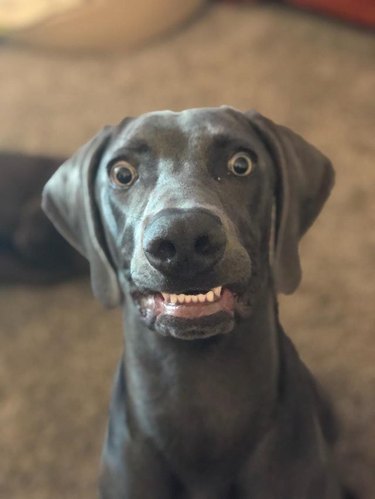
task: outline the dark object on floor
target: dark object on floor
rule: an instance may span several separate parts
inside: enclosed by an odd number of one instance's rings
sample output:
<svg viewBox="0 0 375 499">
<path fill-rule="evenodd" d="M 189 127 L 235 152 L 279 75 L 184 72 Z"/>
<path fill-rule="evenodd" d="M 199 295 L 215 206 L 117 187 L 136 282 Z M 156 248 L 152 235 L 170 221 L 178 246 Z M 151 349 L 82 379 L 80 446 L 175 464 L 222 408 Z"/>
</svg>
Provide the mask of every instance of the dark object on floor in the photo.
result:
<svg viewBox="0 0 375 499">
<path fill-rule="evenodd" d="M 295 133 L 253 112 L 241 113 L 229 107 L 189 110 L 181 113 L 161 112 L 124 120 L 118 127 L 107 127 L 61 167 L 48 183 L 44 192 L 44 208 L 63 235 L 90 259 L 93 294 L 107 306 L 124 305 L 126 349 L 116 374 L 107 437 L 103 454 L 103 469 L 100 486 L 102 499 L 140 498 L 145 499 L 343 499 L 344 495 L 333 462 L 332 447 L 337 438 L 336 424 L 329 405 L 283 330 L 278 319 L 276 292 L 292 293 L 298 286 L 301 274 L 298 252 L 298 241 L 315 220 L 330 193 L 334 176 L 329 160 Z"/>
<path fill-rule="evenodd" d="M 2 152 L 0 158 L 0 283 L 24 283 L 28 284 L 45 283 L 50 283 L 71 277 L 88 271 L 87 263 L 58 233 L 42 211 L 41 206 L 41 192 L 45 183 L 62 163 L 64 159 L 26 155 L 10 152 Z"/>
</svg>

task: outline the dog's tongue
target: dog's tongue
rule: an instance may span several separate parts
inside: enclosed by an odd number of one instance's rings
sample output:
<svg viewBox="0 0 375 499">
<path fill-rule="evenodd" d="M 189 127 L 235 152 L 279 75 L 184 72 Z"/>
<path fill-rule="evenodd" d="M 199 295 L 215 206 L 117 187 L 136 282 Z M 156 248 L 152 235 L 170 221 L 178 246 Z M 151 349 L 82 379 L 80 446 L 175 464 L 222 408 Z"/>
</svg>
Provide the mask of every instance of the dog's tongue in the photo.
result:
<svg viewBox="0 0 375 499">
<path fill-rule="evenodd" d="M 227 289 L 224 288 L 219 298 L 214 302 L 182 303 L 174 303 L 166 302 L 160 294 L 151 295 L 142 300 L 142 308 L 151 308 L 155 311 L 156 315 L 165 315 L 189 319 L 195 319 L 215 314 L 223 311 L 233 315 L 234 311 L 234 294 Z"/>
</svg>

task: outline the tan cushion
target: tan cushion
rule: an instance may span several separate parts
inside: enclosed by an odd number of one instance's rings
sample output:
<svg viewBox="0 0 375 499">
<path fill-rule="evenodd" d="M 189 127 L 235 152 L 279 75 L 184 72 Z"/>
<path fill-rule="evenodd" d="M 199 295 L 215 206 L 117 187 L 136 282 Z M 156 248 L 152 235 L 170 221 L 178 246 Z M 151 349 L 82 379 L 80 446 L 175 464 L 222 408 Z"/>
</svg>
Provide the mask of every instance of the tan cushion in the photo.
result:
<svg viewBox="0 0 375 499">
<path fill-rule="evenodd" d="M 66 10 L 60 8 L 58 12 L 36 23 L 13 32 L 11 37 L 37 46 L 74 50 L 105 50 L 126 47 L 133 47 L 155 36 L 171 29 L 187 19 L 203 4 L 205 0 L 84 0 L 76 6 L 77 2 L 71 2 Z"/>
</svg>

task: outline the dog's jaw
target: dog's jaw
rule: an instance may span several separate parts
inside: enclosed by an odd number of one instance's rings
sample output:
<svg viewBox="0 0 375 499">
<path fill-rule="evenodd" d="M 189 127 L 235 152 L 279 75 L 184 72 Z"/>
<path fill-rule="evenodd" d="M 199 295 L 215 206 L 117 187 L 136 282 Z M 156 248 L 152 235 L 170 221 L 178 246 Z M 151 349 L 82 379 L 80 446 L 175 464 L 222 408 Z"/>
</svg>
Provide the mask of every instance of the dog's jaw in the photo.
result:
<svg viewBox="0 0 375 499">
<path fill-rule="evenodd" d="M 251 308 L 248 302 L 245 302 L 244 298 L 228 288 L 219 286 L 208 291 L 207 293 L 185 294 L 176 295 L 162 292 L 146 292 L 132 291 L 131 300 L 137 307 L 140 319 L 151 329 L 164 336 L 171 336 L 175 338 L 188 340 L 197 339 L 203 339 L 214 335 L 227 334 L 233 330 L 235 323 L 235 315 L 249 315 Z"/>
</svg>

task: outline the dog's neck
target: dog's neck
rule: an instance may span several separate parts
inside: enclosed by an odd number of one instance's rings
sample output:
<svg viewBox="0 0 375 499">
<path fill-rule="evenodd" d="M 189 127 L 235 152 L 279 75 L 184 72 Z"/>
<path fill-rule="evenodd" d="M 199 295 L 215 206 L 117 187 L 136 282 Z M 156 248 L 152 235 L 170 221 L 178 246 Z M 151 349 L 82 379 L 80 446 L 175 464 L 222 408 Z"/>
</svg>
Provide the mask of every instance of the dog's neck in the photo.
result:
<svg viewBox="0 0 375 499">
<path fill-rule="evenodd" d="M 249 419 L 252 424 L 254 439 L 262 434 L 261 427 L 266 424 L 273 416 L 277 401 L 279 362 L 279 338 L 276 299 L 265 285 L 259 294 L 251 316 L 239 322 L 231 333 L 202 340 L 188 341 L 162 336 L 141 324 L 136 312 L 131 306 L 125 307 L 125 362 L 126 384 L 130 406 L 143 430 L 158 427 L 155 419 L 166 418 L 165 425 L 174 426 L 174 417 L 179 428 L 189 424 L 186 420 L 186 414 L 196 418 L 204 417 L 208 426 L 210 418 L 214 416 L 218 422 L 222 419 L 228 427 L 228 432 L 234 432 L 249 431 Z M 213 421 L 211 426 L 215 427 L 217 421 Z M 231 420 L 228 424 L 228 412 Z M 218 428 L 210 429 L 215 432 Z M 224 431 L 221 425 L 220 432 Z"/>
</svg>

